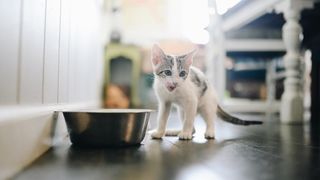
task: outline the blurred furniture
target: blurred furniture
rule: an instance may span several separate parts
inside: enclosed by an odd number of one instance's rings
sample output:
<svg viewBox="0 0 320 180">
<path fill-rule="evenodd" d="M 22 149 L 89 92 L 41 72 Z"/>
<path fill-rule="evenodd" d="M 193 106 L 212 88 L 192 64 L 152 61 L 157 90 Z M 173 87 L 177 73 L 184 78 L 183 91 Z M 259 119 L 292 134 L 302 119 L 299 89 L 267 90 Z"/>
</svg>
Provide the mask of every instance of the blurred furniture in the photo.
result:
<svg viewBox="0 0 320 180">
<path fill-rule="evenodd" d="M 270 39 L 278 40 L 282 40 L 283 42 L 286 53 L 284 57 L 285 75 L 284 92 L 281 99 L 281 106 L 280 110 L 281 114 L 281 122 L 288 124 L 301 124 L 304 120 L 304 85 L 303 80 L 304 64 L 302 60 L 301 41 L 302 29 L 300 15 L 303 10 L 310 9 L 314 7 L 315 0 L 272 0 L 268 1 L 243 1 L 233 8 L 228 11 L 224 16 L 222 27 L 227 33 L 227 38 L 232 38 L 236 37 L 240 39 L 260 38 L 262 41 Z M 316 97 L 319 92 L 314 93 L 314 89 L 312 87 L 313 96 Z M 316 46 L 308 47 L 311 49 L 320 49 Z M 319 24 L 317 23 L 318 18 L 315 18 L 314 24 Z M 268 16 L 273 16 L 276 18 L 268 18 Z M 242 28 L 242 32 L 238 30 Z M 272 47 L 270 43 L 268 46 Z"/>
<path fill-rule="evenodd" d="M 230 93 L 230 98 L 225 100 L 224 104 L 226 105 L 229 110 L 240 112 L 266 112 L 270 113 L 279 112 L 280 97 L 283 92 L 283 82 L 284 76 L 282 58 L 279 58 L 284 52 L 251 52 L 247 49 L 246 52 L 228 52 L 228 57 L 233 58 L 232 68 L 227 70 L 227 87 Z"/>
<path fill-rule="evenodd" d="M 320 106 L 320 26 L 319 22 L 320 16 L 320 3 L 319 0 L 317 4 L 316 2 L 313 9 L 306 9 L 301 12 L 301 25 L 303 29 L 303 37 L 302 46 L 310 50 L 312 55 L 311 58 L 312 64 L 311 75 L 310 73 L 311 79 L 311 123 L 318 126 L 320 123 L 320 110 L 319 112 Z"/>
<path fill-rule="evenodd" d="M 136 107 L 140 106 L 140 101 L 138 93 L 140 75 L 141 63 L 141 55 L 140 50 L 138 47 L 131 45 L 127 45 L 115 43 L 112 43 L 107 46 L 106 50 L 105 59 L 105 89 L 107 89 L 109 85 L 113 84 L 114 85 L 124 86 L 128 88 L 129 92 L 130 106 L 132 107 Z M 113 62 L 122 61 L 124 66 L 119 69 L 119 64 L 117 65 L 118 67 L 115 71 L 112 66 Z M 107 97 L 106 90 L 103 98 Z"/>
</svg>

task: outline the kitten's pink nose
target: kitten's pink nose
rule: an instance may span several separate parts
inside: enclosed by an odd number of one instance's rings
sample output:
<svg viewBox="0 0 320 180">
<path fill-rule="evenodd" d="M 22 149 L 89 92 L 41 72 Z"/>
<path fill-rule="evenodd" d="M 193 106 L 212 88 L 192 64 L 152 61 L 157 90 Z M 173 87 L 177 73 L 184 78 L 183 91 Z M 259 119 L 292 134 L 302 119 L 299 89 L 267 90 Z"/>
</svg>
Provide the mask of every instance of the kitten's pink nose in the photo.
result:
<svg viewBox="0 0 320 180">
<path fill-rule="evenodd" d="M 170 92 L 174 90 L 177 86 L 178 83 L 174 82 L 175 83 L 169 83 L 168 82 L 167 87 Z"/>
</svg>

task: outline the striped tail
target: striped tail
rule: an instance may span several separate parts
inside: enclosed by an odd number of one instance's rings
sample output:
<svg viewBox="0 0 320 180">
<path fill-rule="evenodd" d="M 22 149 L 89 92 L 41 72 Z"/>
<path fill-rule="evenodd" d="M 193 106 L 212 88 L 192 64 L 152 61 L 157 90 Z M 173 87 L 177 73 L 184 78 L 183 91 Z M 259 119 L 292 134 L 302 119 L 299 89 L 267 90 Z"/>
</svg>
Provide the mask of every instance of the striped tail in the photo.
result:
<svg viewBox="0 0 320 180">
<path fill-rule="evenodd" d="M 248 121 L 242 120 L 229 114 L 226 112 L 218 105 L 217 108 L 218 108 L 217 111 L 217 115 L 223 120 L 230 123 L 238 125 L 245 125 L 243 126 L 252 125 L 256 125 L 264 123 L 260 121 Z"/>
</svg>

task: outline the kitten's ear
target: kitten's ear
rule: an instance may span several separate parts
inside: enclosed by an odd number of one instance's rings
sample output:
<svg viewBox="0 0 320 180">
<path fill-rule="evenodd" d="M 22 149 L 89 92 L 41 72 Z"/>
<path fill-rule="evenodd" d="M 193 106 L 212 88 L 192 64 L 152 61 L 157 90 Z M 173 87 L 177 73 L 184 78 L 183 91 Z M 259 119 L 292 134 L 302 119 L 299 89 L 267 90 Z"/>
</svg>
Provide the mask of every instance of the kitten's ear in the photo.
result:
<svg viewBox="0 0 320 180">
<path fill-rule="evenodd" d="M 187 66 L 188 66 L 192 65 L 193 61 L 193 58 L 195 54 L 196 54 L 198 50 L 196 49 L 193 50 L 185 55 L 185 60 L 187 61 L 185 61 Z"/>
<path fill-rule="evenodd" d="M 154 44 L 152 50 L 152 61 L 153 65 L 158 65 L 160 62 L 161 64 L 161 62 L 165 56 L 165 54 L 161 48 L 156 44 Z"/>
</svg>

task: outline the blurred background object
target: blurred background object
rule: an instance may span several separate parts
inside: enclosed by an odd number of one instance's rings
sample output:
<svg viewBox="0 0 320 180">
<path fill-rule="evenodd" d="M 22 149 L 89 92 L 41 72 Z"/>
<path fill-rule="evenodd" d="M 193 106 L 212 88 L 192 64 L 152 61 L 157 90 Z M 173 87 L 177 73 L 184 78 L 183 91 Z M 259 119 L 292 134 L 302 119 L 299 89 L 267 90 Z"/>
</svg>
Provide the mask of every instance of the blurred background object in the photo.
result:
<svg viewBox="0 0 320 180">
<path fill-rule="evenodd" d="M 301 76 L 286 76 L 284 62 L 301 63 L 296 71 L 294 68 L 288 71 L 305 72 L 307 75 L 311 68 L 305 69 L 301 60 L 284 60 L 283 58 L 288 49 L 283 40 L 283 27 L 287 21 L 282 13 L 289 11 L 299 12 L 304 9 L 312 9 L 313 1 L 281 1 L 277 0 L 267 1 L 235 0 L 230 1 L 200 0 L 189 0 L 185 1 L 179 0 L 170 1 L 142 0 L 113 0 L 105 2 L 105 20 L 111 22 L 110 26 L 106 31 L 105 72 L 105 89 L 111 81 L 123 81 L 131 72 L 132 76 L 126 80 L 132 82 L 126 84 L 130 90 L 130 107 L 151 107 L 156 108 L 156 101 L 152 89 L 153 76 L 150 61 L 150 49 L 153 43 L 158 43 L 167 53 L 180 54 L 195 48 L 199 49 L 195 62 L 195 65 L 204 71 L 217 90 L 220 103 L 225 105 L 228 110 L 242 112 L 272 112 L 276 113 L 280 112 L 281 98 L 285 89 L 284 80 L 289 77 L 302 83 L 295 83 L 298 94 L 305 94 L 307 99 L 308 92 L 299 87 L 303 82 L 305 78 Z M 130 47 L 135 49 L 138 58 L 134 61 L 123 49 Z M 110 54 L 118 54 L 113 60 L 118 59 L 111 69 L 113 73 L 109 74 Z M 307 109 L 311 103 L 307 100 L 299 101 L 298 105 L 303 103 Z M 294 39 L 300 34 L 289 37 Z M 301 46 L 299 41 L 296 40 L 297 46 Z M 304 61 L 311 61 L 307 57 Z M 287 85 L 287 89 L 294 86 Z M 305 51 L 301 50 L 302 57 Z M 123 58 L 128 60 L 127 65 Z M 251 107 L 247 104 L 256 104 Z M 129 61 L 134 62 L 131 66 Z M 283 110 L 287 112 L 293 110 Z"/>
<path fill-rule="evenodd" d="M 306 0 L 272 0 L 268 1 L 234 0 L 227 1 L 211 0 L 99 0 L 90 3 L 85 0 L 75 6 L 73 0 L 64 0 L 54 3 L 49 0 L 42 0 L 45 4 L 35 1 L 34 5 L 23 6 L 19 3 L 13 3 L 10 11 L 3 11 L 2 42 L 10 42 L 9 46 L 3 46 L 1 55 L 3 56 L 1 75 L 2 90 L 0 96 L 1 104 L 6 105 L 52 104 L 82 102 L 94 102 L 104 107 L 112 107 L 106 103 L 110 97 L 109 90 L 117 86 L 129 100 L 128 107 L 149 107 L 156 108 L 156 100 L 152 89 L 153 77 L 150 59 L 150 47 L 157 42 L 167 53 L 182 54 L 197 47 L 198 51 L 193 64 L 204 71 L 217 90 L 219 102 L 231 111 L 260 112 L 292 112 L 299 109 L 300 119 L 302 114 L 301 109 L 308 109 L 311 104 L 318 104 L 317 83 L 311 83 L 314 98 L 309 98 L 308 83 L 304 82 L 311 70 L 315 82 L 317 82 L 317 60 L 309 66 L 311 59 L 316 57 L 317 41 L 317 26 L 310 28 L 310 24 L 318 17 L 318 1 Z M 45 21 L 41 19 L 42 24 L 34 25 L 33 11 L 38 13 L 39 17 L 45 15 L 49 19 Z M 291 104 L 301 104 L 286 110 L 281 110 L 280 105 L 281 100 Z M 293 99 L 297 99 L 298 103 L 292 103 Z M 258 106 L 248 106 L 249 102 Z M 26 9 L 20 12 L 19 7 Z M 304 55 L 309 52 L 309 56 Z"/>
<path fill-rule="evenodd" d="M 53 112 L 65 108 L 146 108 L 157 109 L 157 102 L 152 88 L 153 80 L 152 67 L 150 61 L 150 49 L 155 42 L 168 53 L 178 55 L 197 48 L 198 52 L 195 57 L 194 64 L 206 73 L 209 80 L 216 88 L 220 104 L 231 112 L 273 113 L 280 114 L 281 122 L 287 124 L 301 124 L 310 119 L 312 123 L 318 124 L 320 117 L 320 59 L 320 22 L 320 0 L 152 0 L 35 0 L 25 3 L 21 0 L 0 0 L 0 7 L 0 118 L 0 147 L 7 143 L 7 148 L 2 149 L 8 156 L 0 158 L 0 168 L 2 162 L 11 162 L 21 169 L 27 163 L 36 158 L 50 147 L 45 141 L 52 140 L 51 125 L 60 124 L 61 118 Z M 8 136 L 35 145 L 28 147 L 24 146 L 16 147 L 13 140 L 5 138 L 12 132 L 20 132 Z M 23 152 L 24 163 L 20 162 L 12 149 Z M 27 122 L 23 125 L 14 121 Z M 42 136 L 41 141 L 34 137 Z M 14 172 L 8 169 L 7 175 Z M 65 131 L 62 126 L 60 134 Z M 9 124 L 13 129 L 8 129 Z"/>
<path fill-rule="evenodd" d="M 124 109 L 129 108 L 130 99 L 129 96 L 129 91 L 127 88 L 119 86 L 120 85 L 109 84 L 106 89 L 105 95 L 106 94 L 104 106 L 106 107 L 104 108 L 117 108 Z"/>
</svg>

